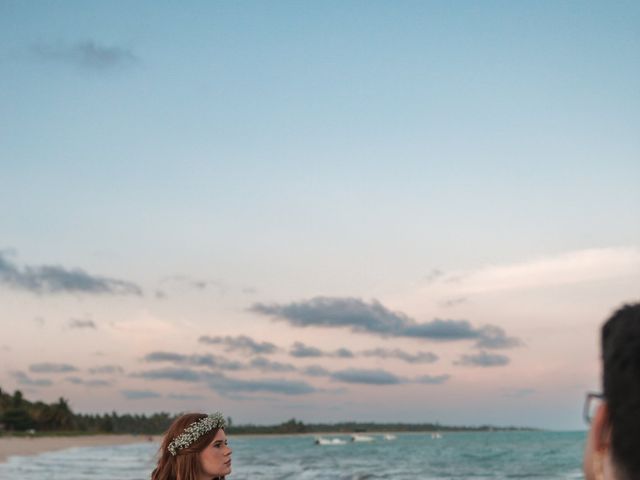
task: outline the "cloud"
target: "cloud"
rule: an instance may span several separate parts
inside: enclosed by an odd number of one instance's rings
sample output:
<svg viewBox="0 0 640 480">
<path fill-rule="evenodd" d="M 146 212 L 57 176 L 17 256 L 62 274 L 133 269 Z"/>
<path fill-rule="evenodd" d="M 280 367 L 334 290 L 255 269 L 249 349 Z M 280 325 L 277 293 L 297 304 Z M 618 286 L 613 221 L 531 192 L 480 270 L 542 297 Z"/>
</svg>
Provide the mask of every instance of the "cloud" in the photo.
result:
<svg viewBox="0 0 640 480">
<path fill-rule="evenodd" d="M 475 354 L 462 355 L 458 361 L 454 362 L 454 364 L 464 366 L 494 367 L 507 365 L 510 361 L 509 357 L 498 354 L 492 354 L 483 351 Z"/>
<path fill-rule="evenodd" d="M 58 44 L 54 45 L 48 44 L 40 44 L 34 45 L 31 49 L 36 58 L 46 61 L 51 61 L 75 66 L 83 69 L 100 71 L 126 67 L 136 64 L 139 60 L 135 54 L 129 49 L 119 47 L 102 45 L 92 40 L 87 40 L 71 45 L 66 45 Z"/>
<path fill-rule="evenodd" d="M 204 281 L 193 281 L 192 284 L 193 287 L 197 289 L 203 290 L 206 289 L 209 283 L 210 282 Z"/>
<path fill-rule="evenodd" d="M 351 327 L 353 331 L 368 332 L 391 335 L 400 331 L 407 325 L 412 323 L 406 315 L 388 310 L 375 300 L 371 305 L 357 299 L 351 298 L 316 297 L 310 300 L 282 305 L 256 303 L 249 309 L 256 313 L 272 316 L 278 319 L 287 321 L 292 325 L 300 327 L 314 326 L 337 327 Z"/>
<path fill-rule="evenodd" d="M 418 324 L 417 323 L 405 326 L 402 330 L 406 336 L 446 341 L 465 339 L 475 339 L 480 337 L 480 332 L 476 329 L 466 320 L 446 320 L 436 319 L 429 322 Z"/>
<path fill-rule="evenodd" d="M 444 300 L 445 301 L 440 302 L 440 305 L 444 307 L 454 307 L 468 302 L 468 298 L 466 297 L 455 297 L 457 298 L 452 298 Z"/>
<path fill-rule="evenodd" d="M 15 371 L 10 373 L 16 380 L 18 384 L 26 386 L 39 387 L 47 387 L 52 385 L 52 381 L 48 379 L 34 379 L 30 377 L 25 373 L 20 371 Z"/>
<path fill-rule="evenodd" d="M 159 398 L 162 396 L 158 393 L 153 391 L 147 390 L 123 390 L 120 392 L 126 399 L 133 400 L 138 400 L 155 398 Z"/>
<path fill-rule="evenodd" d="M 263 392 L 287 395 L 300 395 L 315 392 L 315 388 L 305 382 L 282 379 L 264 379 L 248 380 L 231 378 L 219 372 L 208 372 L 185 368 L 164 368 L 131 373 L 131 377 L 149 380 L 167 380 L 191 383 L 203 383 L 213 390 L 223 395 L 232 395 L 240 393 L 254 393 Z M 273 365 L 268 365 L 273 369 Z"/>
<path fill-rule="evenodd" d="M 172 275 L 174 276 L 167 277 L 161 280 L 160 284 L 165 285 L 168 283 L 180 286 L 184 286 L 188 289 L 192 290 L 203 291 L 208 289 L 208 287 L 214 287 L 219 295 L 224 295 L 229 288 L 220 281 L 195 279 L 185 275 Z"/>
<path fill-rule="evenodd" d="M 500 349 L 516 347 L 522 345 L 522 341 L 516 338 L 507 336 L 505 331 L 501 328 L 496 326 L 485 326 L 480 329 L 481 335 L 476 343 L 476 347 L 488 349 Z"/>
<path fill-rule="evenodd" d="M 180 365 L 184 365 L 198 367 L 208 367 L 214 369 L 238 371 L 236 370 L 256 369 L 265 372 L 291 372 L 296 371 L 296 367 L 290 364 L 271 361 L 264 357 L 256 357 L 246 364 L 236 361 L 227 360 L 221 357 L 209 354 L 205 355 L 186 355 L 170 352 L 156 351 L 146 355 L 143 360 L 147 362 L 168 362 Z"/>
<path fill-rule="evenodd" d="M 175 400 L 190 401 L 197 400 L 201 400 L 205 398 L 205 397 L 201 395 L 183 394 L 168 394 L 167 398 Z"/>
<path fill-rule="evenodd" d="M 184 363 L 189 358 L 185 355 L 171 352 L 156 351 L 148 354 L 143 357 L 144 361 L 151 362 L 167 362 Z"/>
<path fill-rule="evenodd" d="M 90 274 L 80 269 L 67 269 L 63 267 L 46 265 L 40 266 L 25 266 L 21 268 L 7 258 L 5 254 L 0 251 L 0 283 L 13 288 L 39 294 L 75 293 L 123 295 L 142 295 L 142 289 L 136 285 L 130 282 Z"/>
<path fill-rule="evenodd" d="M 448 381 L 452 376 L 445 374 L 443 375 L 432 376 L 430 375 L 424 375 L 417 378 L 415 380 L 416 383 L 434 385 L 440 385 Z"/>
<path fill-rule="evenodd" d="M 340 348 L 332 352 L 326 352 L 314 347 L 306 345 L 301 342 L 295 342 L 289 351 L 289 354 L 294 357 L 300 358 L 323 357 L 354 358 L 353 352 L 346 348 Z"/>
<path fill-rule="evenodd" d="M 444 275 L 444 272 L 439 269 L 432 269 L 424 278 L 424 282 L 428 284 L 429 283 L 433 283 Z"/>
<path fill-rule="evenodd" d="M 281 379 L 265 379 L 247 380 L 233 379 L 220 374 L 211 374 L 208 379 L 208 384 L 211 389 L 222 395 L 231 395 L 241 393 L 269 393 L 283 395 L 303 395 L 313 393 L 317 391 L 314 387 L 304 381 L 300 381 Z"/>
<path fill-rule="evenodd" d="M 229 336 L 217 336 L 213 337 L 209 336 L 201 336 L 198 341 L 201 343 L 213 345 L 223 345 L 228 352 L 235 351 L 241 351 L 248 354 L 262 355 L 275 353 L 279 350 L 273 343 L 267 342 L 258 342 L 249 337 L 244 335 L 243 335 L 233 337 Z"/>
<path fill-rule="evenodd" d="M 346 348 L 339 348 L 334 352 L 333 356 L 335 356 L 341 358 L 353 358 L 354 356 L 353 352 Z"/>
<path fill-rule="evenodd" d="M 64 373 L 73 372 L 78 370 L 77 368 L 71 365 L 67 364 L 45 363 L 30 364 L 29 371 L 33 373 Z"/>
<path fill-rule="evenodd" d="M 622 247 L 578 250 L 506 265 L 494 265 L 467 272 L 459 272 L 443 277 L 440 283 L 451 283 L 450 278 L 457 278 L 455 289 L 457 295 L 470 295 L 503 291 L 547 288 L 637 275 L 640 268 L 640 248 Z M 429 286 L 424 288 L 433 289 Z"/>
<path fill-rule="evenodd" d="M 295 342 L 291 348 L 289 352 L 291 356 L 299 358 L 316 357 L 320 357 L 324 356 L 324 352 L 321 350 L 315 347 L 308 346 L 300 342 Z"/>
<path fill-rule="evenodd" d="M 98 387 L 109 386 L 113 384 L 108 381 L 99 379 L 85 380 L 76 376 L 71 377 L 67 377 L 66 380 L 70 383 L 77 385 L 83 385 L 89 387 Z"/>
<path fill-rule="evenodd" d="M 387 350 L 389 349 L 376 348 L 378 349 L 367 350 L 362 352 L 362 356 L 384 358 L 384 359 L 391 358 L 399 359 L 411 364 L 426 363 L 432 363 L 438 360 L 439 357 L 433 353 L 429 352 L 419 352 L 415 354 L 410 354 L 399 349 Z"/>
<path fill-rule="evenodd" d="M 227 360 L 221 357 L 209 354 L 203 355 L 185 355 L 171 352 L 155 351 L 146 355 L 143 360 L 147 362 L 169 362 L 182 365 L 199 366 L 204 366 L 217 369 L 232 370 L 240 370 L 246 368 L 245 364 L 235 361 Z"/>
<path fill-rule="evenodd" d="M 405 380 L 389 372 L 382 370 L 352 369 L 347 369 L 331 373 L 330 377 L 334 380 L 346 383 L 377 385 L 391 385 L 403 383 Z"/>
<path fill-rule="evenodd" d="M 274 317 L 277 320 L 283 320 L 294 326 L 301 327 L 315 326 L 320 327 L 348 327 L 354 332 L 372 333 L 385 337 L 391 336 L 416 338 L 440 341 L 473 340 L 483 343 L 483 348 L 503 348 L 520 344 L 519 340 L 507 336 L 501 328 L 493 326 L 473 327 L 467 320 L 448 320 L 436 319 L 429 322 L 419 323 L 402 313 L 391 311 L 374 299 L 370 304 L 355 298 L 316 297 L 309 300 L 282 305 L 255 303 L 249 310 L 253 312 Z"/>
<path fill-rule="evenodd" d="M 186 368 L 165 368 L 161 369 L 157 369 L 131 373 L 130 377 L 141 378 L 148 380 L 169 380 L 192 383 L 201 381 L 204 377 L 204 372 Z"/>
<path fill-rule="evenodd" d="M 114 365 L 102 365 L 104 366 L 99 366 L 91 368 L 87 371 L 92 374 L 120 374 L 124 373 L 124 369 L 120 366 Z"/>
<path fill-rule="evenodd" d="M 74 329 L 97 329 L 97 327 L 93 320 L 87 319 L 70 319 L 68 323 L 69 328 Z"/>
<path fill-rule="evenodd" d="M 446 374 L 434 376 L 428 375 L 424 375 L 417 378 L 412 381 L 399 377 L 392 373 L 382 370 L 372 370 L 350 369 L 334 372 L 333 373 L 323 367 L 317 365 L 313 365 L 299 370 L 302 374 L 313 377 L 329 377 L 334 380 L 346 383 L 377 385 L 393 385 L 403 383 L 413 383 L 437 385 L 443 384 L 449 380 L 451 376 Z"/>
<path fill-rule="evenodd" d="M 249 362 L 249 366 L 256 369 L 263 371 L 274 372 L 288 372 L 295 371 L 296 367 L 290 364 L 283 363 L 271 361 L 263 357 L 258 357 L 253 359 Z"/>
<path fill-rule="evenodd" d="M 321 366 L 317 365 L 311 365 L 313 366 L 304 367 L 299 371 L 305 375 L 315 377 L 330 376 L 331 372 Z"/>
</svg>

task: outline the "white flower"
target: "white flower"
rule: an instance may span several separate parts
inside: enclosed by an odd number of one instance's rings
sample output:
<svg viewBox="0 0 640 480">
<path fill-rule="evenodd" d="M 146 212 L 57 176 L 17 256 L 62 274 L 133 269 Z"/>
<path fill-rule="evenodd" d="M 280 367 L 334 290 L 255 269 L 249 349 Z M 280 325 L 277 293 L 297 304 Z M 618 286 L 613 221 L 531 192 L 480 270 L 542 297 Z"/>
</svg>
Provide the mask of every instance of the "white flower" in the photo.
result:
<svg viewBox="0 0 640 480">
<path fill-rule="evenodd" d="M 223 428 L 225 427 L 225 421 L 222 413 L 216 412 L 205 417 L 191 424 L 167 446 L 171 455 L 175 456 L 179 450 L 189 447 L 203 435 L 214 429 Z"/>
</svg>

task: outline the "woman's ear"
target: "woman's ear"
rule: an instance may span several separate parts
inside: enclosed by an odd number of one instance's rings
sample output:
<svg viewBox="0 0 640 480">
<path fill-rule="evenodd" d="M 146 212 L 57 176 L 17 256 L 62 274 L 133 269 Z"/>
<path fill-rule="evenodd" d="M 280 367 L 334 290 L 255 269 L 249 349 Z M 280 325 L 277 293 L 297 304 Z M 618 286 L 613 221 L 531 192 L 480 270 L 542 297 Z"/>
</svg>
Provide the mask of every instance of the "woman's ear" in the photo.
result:
<svg viewBox="0 0 640 480">
<path fill-rule="evenodd" d="M 611 442 L 611 425 L 609 419 L 608 409 L 606 401 L 601 403 L 592 421 L 594 448 L 595 451 L 601 453 L 605 453 L 609 450 Z"/>
</svg>

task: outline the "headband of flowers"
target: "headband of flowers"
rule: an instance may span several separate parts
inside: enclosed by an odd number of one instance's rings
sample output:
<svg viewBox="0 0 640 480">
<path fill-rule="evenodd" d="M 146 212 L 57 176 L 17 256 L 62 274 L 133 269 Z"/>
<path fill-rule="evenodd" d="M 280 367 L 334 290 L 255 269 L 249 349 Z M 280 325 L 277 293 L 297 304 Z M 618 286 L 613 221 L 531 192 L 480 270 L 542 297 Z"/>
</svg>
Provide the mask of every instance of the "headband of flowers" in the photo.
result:
<svg viewBox="0 0 640 480">
<path fill-rule="evenodd" d="M 221 412 L 216 412 L 188 425 L 184 431 L 173 440 L 167 447 L 172 456 L 175 456 L 178 452 L 180 450 L 188 447 L 198 440 L 203 435 L 214 429 L 225 428 L 225 420 Z"/>
</svg>

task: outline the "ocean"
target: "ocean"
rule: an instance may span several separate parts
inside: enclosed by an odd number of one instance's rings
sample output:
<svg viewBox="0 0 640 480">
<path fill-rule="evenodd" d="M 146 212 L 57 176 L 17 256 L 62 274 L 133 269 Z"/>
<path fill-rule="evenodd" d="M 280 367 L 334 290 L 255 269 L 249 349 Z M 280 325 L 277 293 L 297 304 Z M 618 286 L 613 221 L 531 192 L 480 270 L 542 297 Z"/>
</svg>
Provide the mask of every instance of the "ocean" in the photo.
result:
<svg viewBox="0 0 640 480">
<path fill-rule="evenodd" d="M 347 435 L 324 435 L 324 439 L 340 438 L 329 445 L 315 445 L 313 436 L 230 436 L 230 444 L 233 449 L 233 471 L 227 480 L 323 480 L 363 480 L 367 479 L 426 480 L 463 480 L 534 479 L 555 480 L 582 479 L 582 452 L 586 434 L 582 432 L 479 432 L 475 433 L 443 433 L 441 438 L 432 438 L 431 434 L 397 433 L 394 439 L 385 439 L 382 434 L 368 434 L 374 441 L 352 443 Z M 12 457 L 4 464 L 0 464 L 0 479 L 47 480 L 149 480 L 158 444 L 148 443 L 107 447 L 84 447 L 26 457 Z"/>
</svg>

